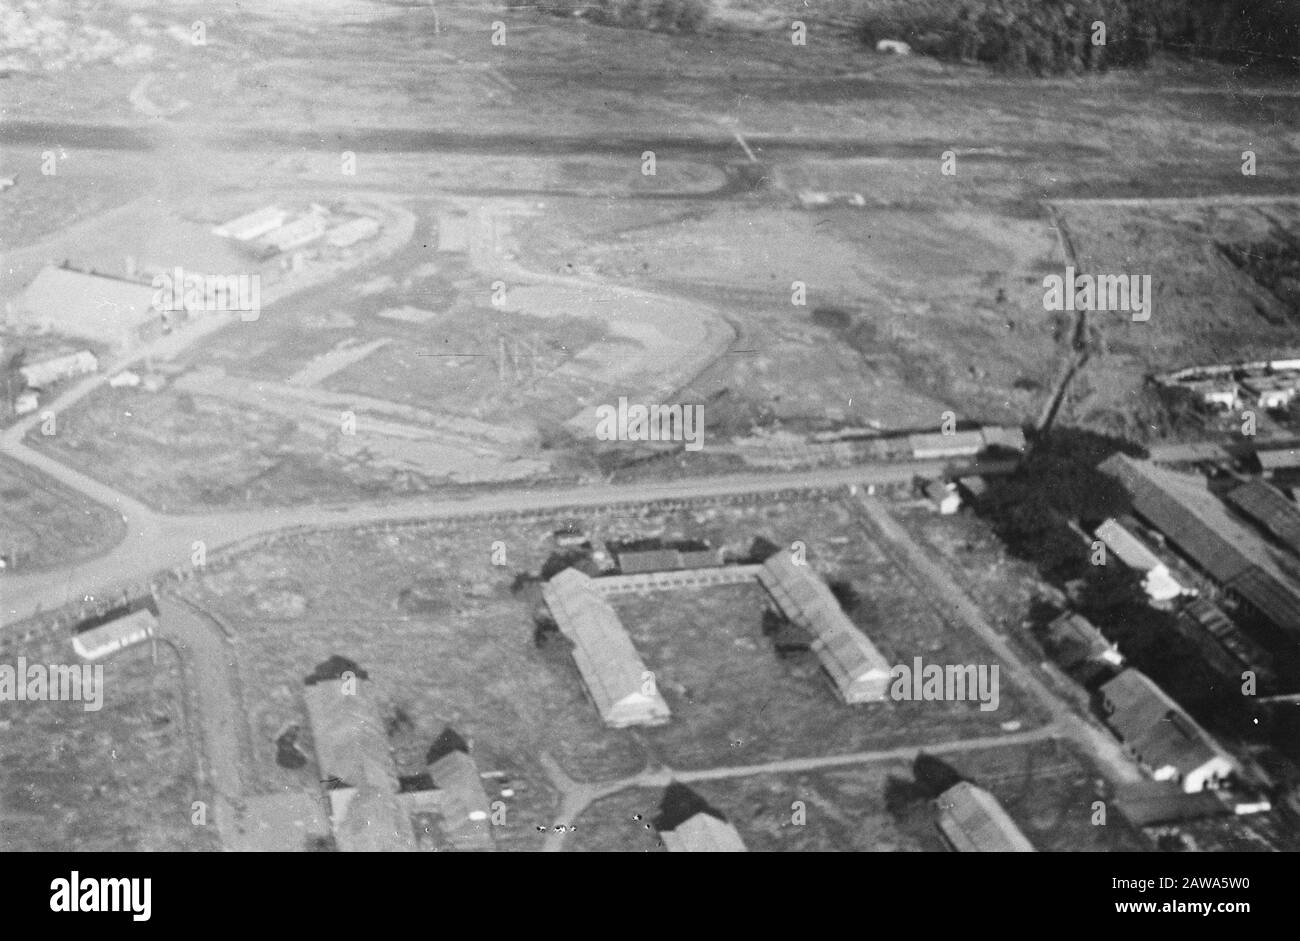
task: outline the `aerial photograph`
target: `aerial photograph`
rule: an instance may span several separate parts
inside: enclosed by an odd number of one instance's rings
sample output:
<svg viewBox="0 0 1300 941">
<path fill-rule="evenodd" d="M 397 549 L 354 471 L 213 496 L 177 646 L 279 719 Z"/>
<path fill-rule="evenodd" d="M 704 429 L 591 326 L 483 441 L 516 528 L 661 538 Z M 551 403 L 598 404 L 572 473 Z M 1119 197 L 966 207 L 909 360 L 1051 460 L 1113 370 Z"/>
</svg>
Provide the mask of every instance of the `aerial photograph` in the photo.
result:
<svg viewBox="0 0 1300 941">
<path fill-rule="evenodd" d="M 66 854 L 452 852 L 1276 853 L 1300 851 L 1300 2 L 1262 0 L 0 0 L 0 851 Z M 76 873 L 54 892 L 89 910 Z M 1115 876 L 1163 875 L 1158 861 L 1115 868 Z"/>
</svg>

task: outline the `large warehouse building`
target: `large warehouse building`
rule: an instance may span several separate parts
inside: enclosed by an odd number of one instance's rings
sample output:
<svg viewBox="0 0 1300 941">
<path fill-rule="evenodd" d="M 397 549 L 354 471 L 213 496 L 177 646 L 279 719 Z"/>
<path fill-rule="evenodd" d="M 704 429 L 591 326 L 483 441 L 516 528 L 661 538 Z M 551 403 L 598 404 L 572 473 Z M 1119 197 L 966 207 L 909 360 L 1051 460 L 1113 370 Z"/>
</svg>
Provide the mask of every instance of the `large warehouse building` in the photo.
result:
<svg viewBox="0 0 1300 941">
<path fill-rule="evenodd" d="M 153 306 L 154 290 L 150 283 L 111 277 L 66 267 L 46 266 L 26 288 L 21 305 L 28 321 L 41 327 L 65 335 L 96 341 L 116 350 L 128 349 L 162 331 L 162 315 Z"/>
<path fill-rule="evenodd" d="M 653 674 L 647 670 L 614 610 L 592 586 L 590 577 L 570 567 L 555 576 L 543 587 L 543 596 L 560 629 L 573 643 L 573 656 L 591 696 L 604 722 L 611 727 L 619 728 L 635 725 L 660 725 L 670 720 L 670 708 L 658 692 Z"/>
<path fill-rule="evenodd" d="M 397 797 L 398 781 L 383 722 L 368 691 L 368 684 L 358 679 L 355 690 L 348 692 L 340 680 L 322 680 L 304 688 L 304 697 L 321 776 L 325 785 L 332 831 L 339 851 L 413 851 L 416 847 L 411 821 Z"/>
<path fill-rule="evenodd" d="M 886 696 L 891 678 L 889 663 L 866 635 L 851 622 L 826 584 L 806 565 L 796 565 L 789 553 L 782 551 L 773 555 L 762 564 L 759 574 L 760 581 L 787 618 L 811 633 L 815 639 L 812 646 L 843 699 L 850 704 L 883 700 Z"/>
</svg>

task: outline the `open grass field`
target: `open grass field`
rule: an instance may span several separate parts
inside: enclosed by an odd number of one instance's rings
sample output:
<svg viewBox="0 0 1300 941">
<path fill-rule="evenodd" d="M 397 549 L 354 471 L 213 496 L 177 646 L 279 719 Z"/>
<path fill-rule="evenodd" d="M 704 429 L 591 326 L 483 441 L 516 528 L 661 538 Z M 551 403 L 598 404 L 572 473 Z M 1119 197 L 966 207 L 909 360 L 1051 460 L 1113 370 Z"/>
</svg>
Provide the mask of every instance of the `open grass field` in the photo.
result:
<svg viewBox="0 0 1300 941">
<path fill-rule="evenodd" d="M 107 551 L 122 538 L 124 527 L 119 515 L 6 456 L 0 456 L 0 555 L 6 556 L 13 571 L 35 570 L 71 563 Z"/>
<path fill-rule="evenodd" d="M 913 771 L 907 762 L 886 760 L 853 767 L 796 773 L 762 774 L 688 783 L 737 828 L 750 851 L 837 851 L 854 852 L 941 851 L 946 848 L 932 804 L 911 789 Z M 943 760 L 964 777 L 991 791 L 1039 851 L 1138 851 L 1148 848 L 1144 839 L 1115 814 L 1108 815 L 1106 827 L 1091 825 L 1092 802 L 1098 798 L 1096 772 L 1067 747 L 1055 741 L 943 756 Z M 640 787 L 605 797 L 589 807 L 577 820 L 564 848 L 571 851 L 664 852 L 652 824 L 663 792 Z M 802 800 L 807 820 L 801 826 L 793 823 L 792 804 Z"/>
<path fill-rule="evenodd" d="M 159 645 L 157 667 L 152 663 L 147 643 L 105 661 L 103 709 L 87 713 L 80 702 L 5 702 L 0 707 L 5 746 L 0 752 L 0 843 L 6 851 L 93 851 L 97 852 L 217 850 L 215 830 L 191 824 L 193 800 L 206 800 L 197 783 L 197 748 L 176 653 L 166 645 Z M 29 664 L 78 663 L 65 634 L 34 641 L 21 651 Z M 14 665 L 18 653 L 10 652 L 5 662 Z"/>
<path fill-rule="evenodd" d="M 611 781 L 663 764 L 687 770 L 998 735 L 1004 722 L 1032 728 L 1036 719 L 1009 675 L 1001 677 L 999 709 L 982 713 L 974 703 L 890 703 L 851 707 L 841 703 L 810 657 L 781 661 L 761 631 L 760 589 L 743 586 L 618 599 L 616 605 L 634 642 L 674 712 L 668 727 L 620 731 L 603 728 L 568 654 L 536 647 L 532 637 L 540 600 L 536 586 L 516 586 L 517 576 L 538 572 L 555 550 L 548 535 L 566 520 L 542 518 L 533 521 L 490 520 L 281 537 L 211 562 L 208 571 L 177 589 L 225 622 L 237 634 L 238 668 L 254 740 L 253 791 L 260 793 L 308 786 L 310 773 L 277 765 L 275 740 L 288 725 L 306 725 L 301 699 L 302 679 L 331 655 L 350 657 L 368 672 L 383 715 L 406 743 L 430 740 L 448 723 L 471 739 L 479 768 L 505 771 L 517 793 L 508 801 L 510 826 L 493 830 L 499 845 L 533 846 L 559 809 L 559 793 L 542 760 L 547 755 L 578 781 Z M 803 537 L 819 573 L 850 582 L 863 600 L 851 614 L 890 657 L 946 663 L 991 663 L 991 657 L 976 639 L 938 619 L 871 544 L 858 537 L 822 537 L 850 526 L 847 511 L 834 499 L 629 515 L 595 513 L 577 518 L 595 539 L 656 535 L 706 539 L 740 552 L 759 534 L 779 544 Z M 506 565 L 491 565 L 493 543 L 504 545 Z"/>
<path fill-rule="evenodd" d="M 1079 273 L 1151 274 L 1154 296 L 1150 321 L 1133 323 L 1125 313 L 1090 313 L 1089 324 L 1100 335 L 1101 349 L 1071 387 L 1064 415 L 1083 426 L 1147 441 L 1160 431 L 1159 424 L 1142 418 L 1156 409 L 1144 384 L 1145 376 L 1194 365 L 1294 357 L 1300 350 L 1295 330 L 1300 313 L 1288 291 L 1261 283 L 1250 269 L 1233 263 L 1232 253 L 1259 254 L 1262 246 L 1293 247 L 1300 236 L 1300 208 L 1292 201 L 1245 205 L 1205 205 L 1191 199 L 1183 203 L 1114 206 L 1073 203 L 1061 207 L 1062 219 L 1074 245 Z M 1221 423 L 1209 419 L 1182 431 L 1201 436 Z M 1225 427 L 1239 429 L 1241 423 L 1228 420 Z"/>
</svg>

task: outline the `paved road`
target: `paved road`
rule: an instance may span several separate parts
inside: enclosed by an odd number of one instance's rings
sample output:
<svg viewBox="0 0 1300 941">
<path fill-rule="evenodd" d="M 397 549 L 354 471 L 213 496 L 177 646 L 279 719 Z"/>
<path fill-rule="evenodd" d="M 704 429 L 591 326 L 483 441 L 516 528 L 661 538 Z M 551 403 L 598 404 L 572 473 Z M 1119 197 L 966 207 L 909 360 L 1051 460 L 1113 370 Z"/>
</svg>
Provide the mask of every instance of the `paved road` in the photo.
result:
<svg viewBox="0 0 1300 941">
<path fill-rule="evenodd" d="M 301 527 L 346 528 L 374 522 L 443 519 L 521 512 L 590 508 L 621 504 L 643 504 L 662 500 L 711 498 L 775 492 L 793 488 L 832 489 L 853 485 L 884 484 L 909 481 L 917 474 L 933 475 L 942 471 L 946 461 L 915 461 L 821 470 L 692 478 L 657 483 L 593 484 L 575 488 L 518 488 L 463 498 L 431 498 L 289 508 L 272 508 L 198 515 L 162 515 L 51 459 L 24 447 L 9 452 L 74 488 L 120 510 L 127 519 L 129 537 L 109 553 L 53 573 L 9 574 L 0 583 L 0 623 L 7 624 L 85 596 L 106 597 L 146 581 L 157 572 L 190 565 L 193 542 L 202 541 L 207 553 L 252 536 Z"/>
</svg>

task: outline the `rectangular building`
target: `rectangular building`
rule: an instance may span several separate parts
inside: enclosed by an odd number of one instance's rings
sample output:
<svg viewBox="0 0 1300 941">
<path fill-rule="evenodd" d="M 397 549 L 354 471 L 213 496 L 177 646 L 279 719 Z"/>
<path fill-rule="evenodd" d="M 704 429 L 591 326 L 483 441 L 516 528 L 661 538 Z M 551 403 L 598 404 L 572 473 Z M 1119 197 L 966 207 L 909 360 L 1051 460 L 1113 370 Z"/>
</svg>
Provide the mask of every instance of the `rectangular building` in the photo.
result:
<svg viewBox="0 0 1300 941">
<path fill-rule="evenodd" d="M 938 433 L 914 434 L 908 437 L 909 446 L 915 459 L 920 460 L 977 455 L 984 449 L 985 443 L 982 433 L 977 431 L 959 431 L 949 435 Z"/>
<path fill-rule="evenodd" d="M 28 387 L 43 389 L 59 381 L 96 372 L 98 368 L 98 360 L 89 350 L 84 350 L 43 360 L 21 367 L 19 371 Z"/>
<path fill-rule="evenodd" d="M 1174 472 L 1118 453 L 1100 464 L 1098 469 L 1117 478 L 1131 494 L 1133 511 L 1166 537 L 1167 541 L 1220 585 L 1281 630 L 1300 639 L 1300 586 L 1272 560 L 1261 537 L 1237 520 L 1207 488 L 1204 479 Z"/>
<path fill-rule="evenodd" d="M 543 585 L 543 597 L 560 629 L 573 643 L 573 655 L 592 700 L 606 725 L 616 728 L 638 725 L 652 726 L 667 723 L 671 714 L 667 704 L 658 691 L 654 675 L 647 670 L 614 610 L 591 585 L 591 579 L 577 569 L 567 568 Z"/>
<path fill-rule="evenodd" d="M 411 821 L 397 797 L 398 782 L 388 743 L 387 734 L 366 681 L 353 679 L 354 687 L 345 686 L 342 680 L 323 679 L 305 687 L 303 694 L 328 807 L 333 835 L 339 851 L 373 852 L 413 851 L 416 847 Z"/>
<path fill-rule="evenodd" d="M 963 781 L 943 792 L 936 801 L 939 812 L 938 826 L 954 850 L 961 852 L 1035 852 L 1034 847 L 992 794 L 972 783 Z"/>
<path fill-rule="evenodd" d="M 95 619 L 97 625 L 75 634 L 72 640 L 73 649 L 81 657 L 87 660 L 99 660 L 127 647 L 147 640 L 156 634 L 158 623 L 158 611 L 151 600 L 144 605 L 130 607 L 120 613 L 111 612 L 108 620 Z"/>
<path fill-rule="evenodd" d="M 1132 533 L 1114 519 L 1107 519 L 1093 532 L 1128 568 L 1143 573 L 1143 587 L 1151 601 L 1164 602 L 1178 597 L 1188 591 L 1171 574 L 1164 562 Z"/>
<path fill-rule="evenodd" d="M 1156 781 L 1176 781 L 1189 793 L 1217 786 L 1226 778 L 1240 771 L 1240 765 L 1170 697 L 1146 675 L 1135 669 L 1127 669 L 1101 687 L 1106 720 L 1136 759 L 1150 770 Z"/>
<path fill-rule="evenodd" d="M 1090 662 L 1105 663 L 1115 667 L 1123 666 L 1124 660 L 1115 644 L 1107 640 L 1098 628 L 1080 614 L 1067 611 L 1052 620 L 1045 628 L 1046 647 L 1058 664 L 1066 669 L 1074 669 Z"/>
<path fill-rule="evenodd" d="M 154 290 L 151 284 L 96 274 L 69 268 L 49 266 L 43 268 L 25 290 L 20 304 L 27 320 L 40 327 L 60 334 L 99 342 L 114 349 L 125 350 L 162 332 L 162 314 L 154 306 Z"/>
<path fill-rule="evenodd" d="M 212 233 L 220 237 L 231 238 L 241 241 L 248 241 L 266 234 L 282 226 L 288 216 L 288 212 L 275 206 L 268 206 L 222 224 L 212 229 Z"/>
<path fill-rule="evenodd" d="M 1300 508 L 1276 489 L 1263 481 L 1254 480 L 1230 491 L 1224 496 L 1227 502 L 1258 526 L 1266 531 L 1296 556 L 1300 556 Z"/>
<path fill-rule="evenodd" d="M 788 552 L 779 551 L 764 562 L 759 573 L 760 581 L 786 617 L 806 630 L 815 638 L 812 646 L 845 702 L 852 704 L 884 700 L 890 681 L 890 665 L 870 640 L 844 613 L 839 603 L 825 583 L 805 564 L 797 566 Z"/>
</svg>

